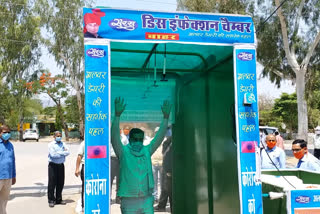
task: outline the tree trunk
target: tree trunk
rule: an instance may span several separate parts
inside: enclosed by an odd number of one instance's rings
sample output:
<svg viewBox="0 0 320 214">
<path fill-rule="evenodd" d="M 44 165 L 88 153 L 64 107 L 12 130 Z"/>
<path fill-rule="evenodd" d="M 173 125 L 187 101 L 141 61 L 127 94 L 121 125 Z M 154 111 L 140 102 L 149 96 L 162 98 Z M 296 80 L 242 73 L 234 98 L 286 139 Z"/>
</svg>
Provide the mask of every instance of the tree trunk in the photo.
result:
<svg viewBox="0 0 320 214">
<path fill-rule="evenodd" d="M 57 104 L 58 111 L 60 114 L 61 121 L 63 128 L 65 132 L 65 135 L 66 141 L 69 141 L 69 137 L 68 128 L 65 122 L 64 117 L 60 103 L 58 106 Z"/>
<path fill-rule="evenodd" d="M 18 101 L 19 115 L 19 141 L 23 141 L 23 127 L 24 119 L 23 108 L 23 104 L 24 106 L 22 99 L 23 101 L 23 97 L 19 103 Z"/>
<path fill-rule="evenodd" d="M 83 105 L 81 97 L 81 93 L 80 92 L 78 84 L 77 86 L 77 90 L 76 94 L 78 107 L 79 113 L 79 126 L 80 136 L 80 140 L 83 140 L 84 138 L 84 126 L 83 113 L 84 113 L 83 109 Z"/>
<path fill-rule="evenodd" d="M 20 115 L 19 126 L 19 141 L 23 141 L 23 123 L 24 119 L 23 115 Z"/>
<path fill-rule="evenodd" d="M 296 73 L 296 85 L 297 97 L 298 117 L 298 133 L 297 138 L 300 139 L 308 140 L 308 120 L 307 107 L 307 103 L 305 97 L 305 78 L 306 70 L 301 69 L 300 71 Z"/>
</svg>

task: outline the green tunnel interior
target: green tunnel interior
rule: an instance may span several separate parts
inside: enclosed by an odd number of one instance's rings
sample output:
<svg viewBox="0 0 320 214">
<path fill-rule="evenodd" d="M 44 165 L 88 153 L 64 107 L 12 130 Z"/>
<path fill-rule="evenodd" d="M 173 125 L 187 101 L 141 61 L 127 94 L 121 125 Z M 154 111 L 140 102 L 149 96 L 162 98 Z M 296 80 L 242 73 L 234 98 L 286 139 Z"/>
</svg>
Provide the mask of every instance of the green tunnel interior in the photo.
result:
<svg viewBox="0 0 320 214">
<path fill-rule="evenodd" d="M 180 214 L 202 214 L 239 213 L 240 208 L 237 163 L 237 147 L 234 140 L 235 132 L 233 116 L 235 95 L 234 89 L 233 58 L 233 46 L 204 45 L 171 43 L 137 43 L 111 42 L 111 112 L 114 111 L 114 98 L 120 96 L 124 98 L 127 104 L 127 108 L 121 118 L 121 122 L 160 122 L 162 118 L 160 106 L 165 99 L 169 99 L 173 105 L 170 121 L 172 125 L 173 143 L 173 213 Z M 165 77 L 163 74 L 165 66 Z"/>
</svg>

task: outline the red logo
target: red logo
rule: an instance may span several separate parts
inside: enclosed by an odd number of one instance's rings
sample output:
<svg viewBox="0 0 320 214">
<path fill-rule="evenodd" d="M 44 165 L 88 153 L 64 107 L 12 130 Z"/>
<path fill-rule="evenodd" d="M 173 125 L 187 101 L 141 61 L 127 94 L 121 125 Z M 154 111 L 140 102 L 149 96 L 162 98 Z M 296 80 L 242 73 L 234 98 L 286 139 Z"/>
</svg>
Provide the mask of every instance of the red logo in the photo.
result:
<svg viewBox="0 0 320 214">
<path fill-rule="evenodd" d="M 160 40 L 179 40 L 179 34 L 169 33 L 146 33 L 145 35 L 145 39 Z"/>
<path fill-rule="evenodd" d="M 255 145 L 257 145 L 257 142 L 255 141 L 245 141 L 241 142 L 241 152 L 244 153 L 254 153 L 255 151 Z"/>
<path fill-rule="evenodd" d="M 87 149 L 87 158 L 89 159 L 102 158 L 106 158 L 107 156 L 107 150 L 106 146 L 88 146 Z"/>
</svg>

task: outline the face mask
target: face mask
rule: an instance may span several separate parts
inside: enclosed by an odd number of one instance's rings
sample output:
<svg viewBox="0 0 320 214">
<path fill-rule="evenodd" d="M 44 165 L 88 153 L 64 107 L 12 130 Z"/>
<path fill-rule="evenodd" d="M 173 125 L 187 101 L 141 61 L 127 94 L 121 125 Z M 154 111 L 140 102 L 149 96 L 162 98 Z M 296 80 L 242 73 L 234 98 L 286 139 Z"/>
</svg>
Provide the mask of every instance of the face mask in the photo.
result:
<svg viewBox="0 0 320 214">
<path fill-rule="evenodd" d="M 6 141 L 10 139 L 11 135 L 10 133 L 5 133 L 3 134 L 2 135 L 2 139 Z"/>
<path fill-rule="evenodd" d="M 140 152 L 143 146 L 144 145 L 140 142 L 131 142 L 130 144 L 132 148 L 133 151 Z"/>
<path fill-rule="evenodd" d="M 271 141 L 267 141 L 267 145 L 269 149 L 271 149 L 275 147 L 276 143 L 276 141 L 270 142 Z"/>
<path fill-rule="evenodd" d="M 56 142 L 60 142 L 62 138 L 60 137 L 56 137 L 55 140 Z"/>
<path fill-rule="evenodd" d="M 294 154 L 295 158 L 299 159 L 303 158 L 304 154 L 304 151 L 306 150 L 302 149 L 298 152 L 295 152 Z"/>
</svg>

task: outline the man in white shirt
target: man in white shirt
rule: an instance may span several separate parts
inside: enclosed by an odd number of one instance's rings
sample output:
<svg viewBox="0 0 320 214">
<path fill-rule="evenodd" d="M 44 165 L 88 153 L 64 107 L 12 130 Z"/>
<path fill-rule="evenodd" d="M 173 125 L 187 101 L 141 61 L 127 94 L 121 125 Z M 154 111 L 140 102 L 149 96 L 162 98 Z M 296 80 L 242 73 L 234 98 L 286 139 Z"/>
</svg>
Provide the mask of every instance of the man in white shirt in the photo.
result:
<svg viewBox="0 0 320 214">
<path fill-rule="evenodd" d="M 320 159 L 320 126 L 317 126 L 315 129 L 315 134 L 313 138 L 314 148 L 314 156 L 318 159 Z"/>
<path fill-rule="evenodd" d="M 84 155 L 85 151 L 85 143 L 83 140 L 80 145 L 78 150 L 78 154 L 76 164 L 75 176 L 78 177 L 80 175 L 82 183 L 81 198 L 81 202 L 82 212 L 84 209 L 84 176 L 84 165 L 85 159 Z M 82 166 L 80 172 L 80 165 Z"/>
<path fill-rule="evenodd" d="M 307 146 L 307 142 L 302 139 L 298 139 L 294 141 L 293 140 L 292 147 L 293 154 L 298 160 L 299 158 L 299 161 L 297 165 L 297 168 L 302 169 L 313 171 L 320 172 L 320 161 L 316 158 L 310 153 L 308 151 Z"/>
<path fill-rule="evenodd" d="M 264 169 L 275 169 L 276 167 L 280 169 L 281 168 L 285 168 L 285 160 L 286 162 L 285 154 L 283 150 L 276 146 L 277 143 L 276 138 L 273 134 L 270 134 L 267 136 L 265 141 L 267 146 L 261 151 L 261 168 Z"/>
</svg>

